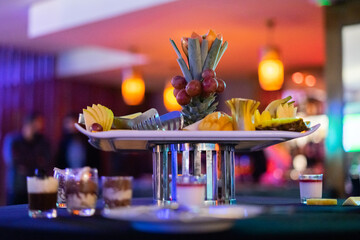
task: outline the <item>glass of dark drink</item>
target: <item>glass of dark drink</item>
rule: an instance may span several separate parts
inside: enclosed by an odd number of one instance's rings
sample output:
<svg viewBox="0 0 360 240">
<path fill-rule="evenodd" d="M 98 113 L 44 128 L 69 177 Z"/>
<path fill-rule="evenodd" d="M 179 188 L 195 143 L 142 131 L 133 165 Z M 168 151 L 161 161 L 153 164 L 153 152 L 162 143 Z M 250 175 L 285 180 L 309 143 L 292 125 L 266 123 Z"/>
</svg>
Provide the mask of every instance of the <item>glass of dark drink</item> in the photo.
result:
<svg viewBox="0 0 360 240">
<path fill-rule="evenodd" d="M 57 179 L 50 177 L 41 177 L 33 176 L 31 177 L 27 177 L 27 184 L 28 198 L 29 206 L 28 204 L 29 212 L 29 216 L 33 218 L 56 218 L 57 216 L 56 203 L 57 199 L 58 183 Z"/>
<path fill-rule="evenodd" d="M 74 215 L 85 216 L 92 216 L 95 212 L 97 199 L 98 189 L 98 172 L 96 168 L 85 167 L 83 168 L 77 168 L 73 169 L 67 168 L 65 171 L 66 178 L 65 185 L 65 189 L 66 203 L 68 212 Z"/>
<path fill-rule="evenodd" d="M 102 187 L 102 191 L 104 206 L 105 209 L 111 209 L 128 206 L 131 204 L 132 194 L 132 182 L 133 178 L 125 176 L 101 176 Z"/>
</svg>

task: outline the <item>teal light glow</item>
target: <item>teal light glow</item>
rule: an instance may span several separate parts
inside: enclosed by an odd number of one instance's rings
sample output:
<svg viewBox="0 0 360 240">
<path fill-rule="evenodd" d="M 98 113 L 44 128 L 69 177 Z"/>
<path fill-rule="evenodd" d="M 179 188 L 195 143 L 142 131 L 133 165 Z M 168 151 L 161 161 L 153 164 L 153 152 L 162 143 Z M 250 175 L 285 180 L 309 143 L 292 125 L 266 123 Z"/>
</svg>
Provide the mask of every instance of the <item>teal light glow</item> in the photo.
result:
<svg viewBox="0 0 360 240">
<path fill-rule="evenodd" d="M 347 114 L 344 116 L 343 123 L 343 147 L 346 152 L 359 152 L 360 150 L 360 113 L 358 114 Z"/>
</svg>

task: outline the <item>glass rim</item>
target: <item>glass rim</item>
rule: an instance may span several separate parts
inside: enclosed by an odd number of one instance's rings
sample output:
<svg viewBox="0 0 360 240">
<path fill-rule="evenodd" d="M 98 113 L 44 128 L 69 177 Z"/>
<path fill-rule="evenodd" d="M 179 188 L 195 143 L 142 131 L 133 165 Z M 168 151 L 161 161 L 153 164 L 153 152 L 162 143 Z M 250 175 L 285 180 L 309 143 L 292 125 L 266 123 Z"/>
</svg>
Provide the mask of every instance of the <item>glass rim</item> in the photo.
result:
<svg viewBox="0 0 360 240">
<path fill-rule="evenodd" d="M 204 184 L 206 183 L 206 179 L 205 176 L 201 176 L 183 175 L 179 175 L 181 176 L 177 176 L 176 181 L 177 184 Z"/>
<path fill-rule="evenodd" d="M 323 178 L 323 174 L 300 174 L 299 176 L 299 180 L 309 179 L 314 180 L 322 180 Z"/>
</svg>

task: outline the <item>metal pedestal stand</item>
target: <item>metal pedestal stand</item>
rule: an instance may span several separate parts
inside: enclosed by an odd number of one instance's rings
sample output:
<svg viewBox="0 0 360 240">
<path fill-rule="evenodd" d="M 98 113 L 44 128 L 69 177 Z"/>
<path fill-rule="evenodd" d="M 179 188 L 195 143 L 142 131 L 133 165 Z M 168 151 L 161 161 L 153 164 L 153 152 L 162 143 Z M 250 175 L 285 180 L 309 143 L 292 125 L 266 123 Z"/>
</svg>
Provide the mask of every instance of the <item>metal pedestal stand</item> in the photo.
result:
<svg viewBox="0 0 360 240">
<path fill-rule="evenodd" d="M 234 151 L 235 145 L 225 144 L 203 143 L 183 143 L 179 144 L 157 144 L 153 145 L 153 186 L 154 200 L 159 204 L 167 204 L 176 200 L 176 176 L 181 175 L 204 176 L 206 180 L 206 187 L 205 202 L 210 205 L 221 204 L 233 204 L 236 202 L 235 197 L 235 166 Z"/>
</svg>

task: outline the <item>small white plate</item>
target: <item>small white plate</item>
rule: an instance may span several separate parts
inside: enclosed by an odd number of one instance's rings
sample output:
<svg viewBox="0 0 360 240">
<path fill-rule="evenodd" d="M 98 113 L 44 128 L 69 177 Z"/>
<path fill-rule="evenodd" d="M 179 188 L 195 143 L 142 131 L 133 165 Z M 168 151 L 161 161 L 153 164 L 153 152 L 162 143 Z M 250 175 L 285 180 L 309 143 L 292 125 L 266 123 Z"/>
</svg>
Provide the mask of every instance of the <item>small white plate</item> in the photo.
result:
<svg viewBox="0 0 360 240">
<path fill-rule="evenodd" d="M 233 205 L 224 205 L 222 206 L 217 206 L 203 207 L 196 210 L 186 210 L 166 208 L 155 206 L 137 206 L 108 210 L 106 209 L 102 212 L 104 217 L 112 219 L 130 221 L 135 229 L 146 232 L 171 233 L 205 233 L 223 231 L 229 229 L 234 225 L 236 220 L 253 217 L 263 212 L 263 207 L 257 206 Z"/>
</svg>

